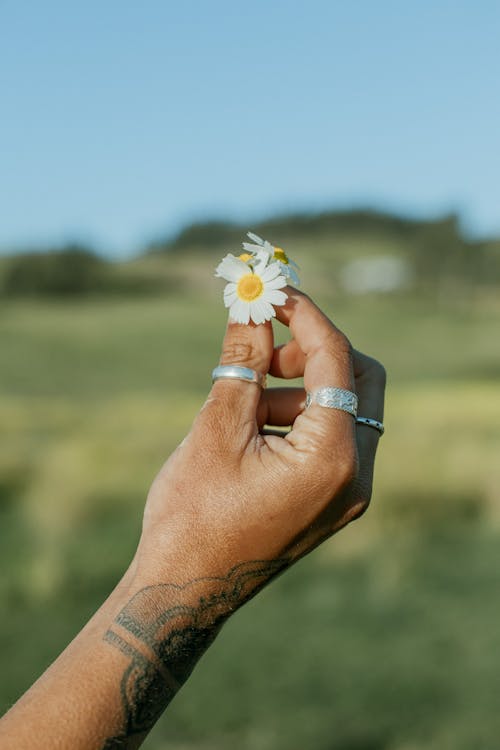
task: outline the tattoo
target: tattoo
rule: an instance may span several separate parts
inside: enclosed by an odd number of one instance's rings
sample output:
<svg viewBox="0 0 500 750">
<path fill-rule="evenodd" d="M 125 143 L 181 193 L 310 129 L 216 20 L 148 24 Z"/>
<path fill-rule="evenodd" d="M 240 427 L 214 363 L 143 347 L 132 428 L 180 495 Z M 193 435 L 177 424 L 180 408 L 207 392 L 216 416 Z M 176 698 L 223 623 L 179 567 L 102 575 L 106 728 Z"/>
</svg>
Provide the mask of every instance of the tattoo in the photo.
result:
<svg viewBox="0 0 500 750">
<path fill-rule="evenodd" d="M 122 733 L 106 740 L 102 750 L 138 747 L 149 731 L 191 673 L 199 659 L 213 641 L 224 623 L 233 612 L 252 597 L 289 564 L 288 558 L 272 561 L 259 561 L 243 563 L 233 567 L 225 577 L 208 577 L 196 579 L 181 585 L 170 583 L 150 586 L 138 591 L 116 617 L 114 627 L 120 630 L 124 637 L 114 630 L 107 630 L 104 640 L 122 652 L 130 660 L 119 685 L 124 716 Z"/>
</svg>

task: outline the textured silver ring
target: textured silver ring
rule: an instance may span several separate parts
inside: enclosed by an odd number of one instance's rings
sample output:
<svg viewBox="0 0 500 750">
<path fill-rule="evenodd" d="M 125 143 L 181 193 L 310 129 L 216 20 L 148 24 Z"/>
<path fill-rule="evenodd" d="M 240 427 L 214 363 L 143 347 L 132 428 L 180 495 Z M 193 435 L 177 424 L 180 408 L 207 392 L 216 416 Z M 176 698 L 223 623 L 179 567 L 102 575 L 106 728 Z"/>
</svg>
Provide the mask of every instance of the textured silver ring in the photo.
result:
<svg viewBox="0 0 500 750">
<path fill-rule="evenodd" d="M 308 391 L 306 397 L 305 409 L 314 404 L 324 407 L 346 411 L 354 417 L 357 416 L 358 399 L 356 394 L 350 391 L 336 387 L 323 387 L 312 391 Z"/>
<path fill-rule="evenodd" d="M 238 365 L 219 365 L 212 372 L 212 382 L 222 379 L 242 380 L 243 381 L 256 384 L 263 388 L 265 387 L 266 376 L 250 368 Z"/>
<path fill-rule="evenodd" d="M 374 428 L 382 435 L 384 434 L 385 430 L 383 423 L 377 420 L 371 418 L 365 417 L 356 417 L 356 423 L 361 424 Z"/>
</svg>

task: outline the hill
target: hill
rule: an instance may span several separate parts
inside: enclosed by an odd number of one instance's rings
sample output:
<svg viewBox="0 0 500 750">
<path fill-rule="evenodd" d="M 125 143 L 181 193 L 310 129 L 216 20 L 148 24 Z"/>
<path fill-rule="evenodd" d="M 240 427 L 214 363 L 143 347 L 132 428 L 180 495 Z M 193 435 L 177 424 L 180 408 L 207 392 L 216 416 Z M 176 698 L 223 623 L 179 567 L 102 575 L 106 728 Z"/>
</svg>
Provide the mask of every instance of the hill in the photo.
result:
<svg viewBox="0 0 500 750">
<path fill-rule="evenodd" d="M 385 266 L 354 267 L 351 274 L 362 273 L 369 280 L 376 274 L 382 279 L 379 291 L 398 291 L 397 279 L 384 285 L 387 274 L 399 276 L 405 289 L 434 296 L 444 296 L 478 288 L 490 289 L 500 286 L 500 239 L 473 241 L 464 236 L 458 216 L 448 215 L 431 221 L 417 220 L 369 210 L 353 210 L 276 216 L 256 223 L 251 227 L 241 224 L 215 220 L 187 225 L 176 236 L 160 238 L 146 247 L 131 261 L 112 262 L 87 247 L 71 246 L 18 254 L 3 258 L 0 264 L 0 296 L 4 298 L 37 296 L 72 297 L 109 294 L 122 296 L 162 294 L 186 287 L 200 288 L 200 280 L 225 252 L 236 252 L 249 229 L 285 248 L 305 267 L 314 288 L 315 280 L 339 292 L 364 291 L 344 282 L 350 271 L 344 267 L 354 260 L 384 258 Z"/>
</svg>

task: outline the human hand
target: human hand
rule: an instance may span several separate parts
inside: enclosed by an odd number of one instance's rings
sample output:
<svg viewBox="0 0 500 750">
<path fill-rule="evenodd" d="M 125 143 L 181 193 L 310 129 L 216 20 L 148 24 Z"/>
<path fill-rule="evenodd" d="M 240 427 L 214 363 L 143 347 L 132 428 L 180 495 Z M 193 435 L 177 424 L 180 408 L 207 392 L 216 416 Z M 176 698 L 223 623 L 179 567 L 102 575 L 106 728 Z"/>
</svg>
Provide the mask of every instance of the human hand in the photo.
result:
<svg viewBox="0 0 500 750">
<path fill-rule="evenodd" d="M 0 733 L 9 747 L 38 748 L 53 746 L 84 748 L 138 747 L 215 637 L 226 619 L 275 575 L 364 511 L 369 502 L 378 431 L 356 423 L 350 413 L 313 404 L 304 411 L 304 389 L 272 389 L 262 392 L 258 385 L 240 381 L 217 380 L 186 439 L 166 462 L 151 487 L 146 506 L 141 540 L 134 561 L 112 594 L 68 648 L 4 719 Z M 221 363 L 242 365 L 286 379 L 303 375 L 306 390 L 335 385 L 358 393 L 360 415 L 383 420 L 384 370 L 377 362 L 351 349 L 347 339 L 306 296 L 290 288 L 286 305 L 276 309 L 278 319 L 290 328 L 293 338 L 287 345 L 274 350 L 272 325 L 247 326 L 229 323 L 224 342 Z M 294 425 L 285 437 L 263 434 L 263 424 Z M 63 728 L 59 716 L 66 716 Z"/>
<path fill-rule="evenodd" d="M 229 616 L 285 568 L 364 511 L 370 499 L 374 456 L 379 433 L 367 426 L 357 424 L 350 413 L 313 404 L 304 411 L 306 393 L 303 389 L 272 389 L 263 391 L 254 383 L 225 379 L 216 381 L 187 438 L 162 467 L 149 492 L 139 549 L 125 580 L 128 601 L 116 615 L 104 639 L 126 659 L 121 686 L 123 722 L 116 738 L 144 736 L 188 677 Z M 347 339 L 306 296 L 290 288 L 287 303 L 275 311 L 279 320 L 290 327 L 293 339 L 283 347 L 274 349 L 271 323 L 252 326 L 228 323 L 220 364 L 237 364 L 285 378 L 302 376 L 308 392 L 327 385 L 358 392 L 360 414 L 381 420 L 383 415 L 384 371 L 378 363 L 352 350 Z M 294 425 L 285 437 L 263 433 L 263 425 Z"/>
<path fill-rule="evenodd" d="M 168 563 L 172 549 L 182 553 L 181 575 L 218 575 L 245 561 L 281 560 L 288 565 L 365 511 L 370 499 L 374 460 L 379 433 L 368 426 L 358 425 L 349 413 L 313 404 L 304 412 L 305 390 L 294 388 L 263 390 L 254 384 L 240 381 L 218 380 L 187 437 L 165 464 L 150 488 L 137 564 L 161 577 L 162 566 Z M 238 364 L 283 378 L 303 377 L 306 391 L 329 385 L 356 391 L 359 401 L 358 414 L 382 421 L 385 375 L 381 364 L 352 349 L 347 339 L 306 296 L 290 288 L 286 306 L 276 308 L 278 320 L 289 327 L 293 337 L 285 346 L 274 349 L 271 323 L 245 326 L 229 322 L 223 345 L 221 364 Z M 294 426 L 285 437 L 262 434 L 263 424 Z"/>
</svg>

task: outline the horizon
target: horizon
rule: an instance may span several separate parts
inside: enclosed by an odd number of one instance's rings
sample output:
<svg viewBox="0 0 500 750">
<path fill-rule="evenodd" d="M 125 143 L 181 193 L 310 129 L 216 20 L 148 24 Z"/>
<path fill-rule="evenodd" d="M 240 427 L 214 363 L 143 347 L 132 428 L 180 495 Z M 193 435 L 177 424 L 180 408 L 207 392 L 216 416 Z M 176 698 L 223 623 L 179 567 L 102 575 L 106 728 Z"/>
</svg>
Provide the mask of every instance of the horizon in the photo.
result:
<svg viewBox="0 0 500 750">
<path fill-rule="evenodd" d="M 93 253 L 105 260 L 116 261 L 126 261 L 138 258 L 154 249 L 156 245 L 168 247 L 175 244 L 177 238 L 189 228 L 219 223 L 231 228 L 251 231 L 268 222 L 286 222 L 291 219 L 304 218 L 319 219 L 325 216 L 340 216 L 352 214 L 369 214 L 381 219 L 385 217 L 403 222 L 427 224 L 455 218 L 461 236 L 465 242 L 475 243 L 500 241 L 500 233 L 481 236 L 469 232 L 463 217 L 458 213 L 453 211 L 424 215 L 409 212 L 405 213 L 364 205 L 353 206 L 326 207 L 315 210 L 291 210 L 287 213 L 279 211 L 247 220 L 239 217 L 208 216 L 178 225 L 169 232 L 149 238 L 141 245 L 139 245 L 127 254 L 118 254 L 106 251 L 105 247 L 90 243 L 83 238 L 75 237 L 64 239 L 58 243 L 50 243 L 20 246 L 16 248 L 0 248 L 0 257 L 6 258 L 24 254 L 40 254 L 76 248 Z"/>
</svg>

